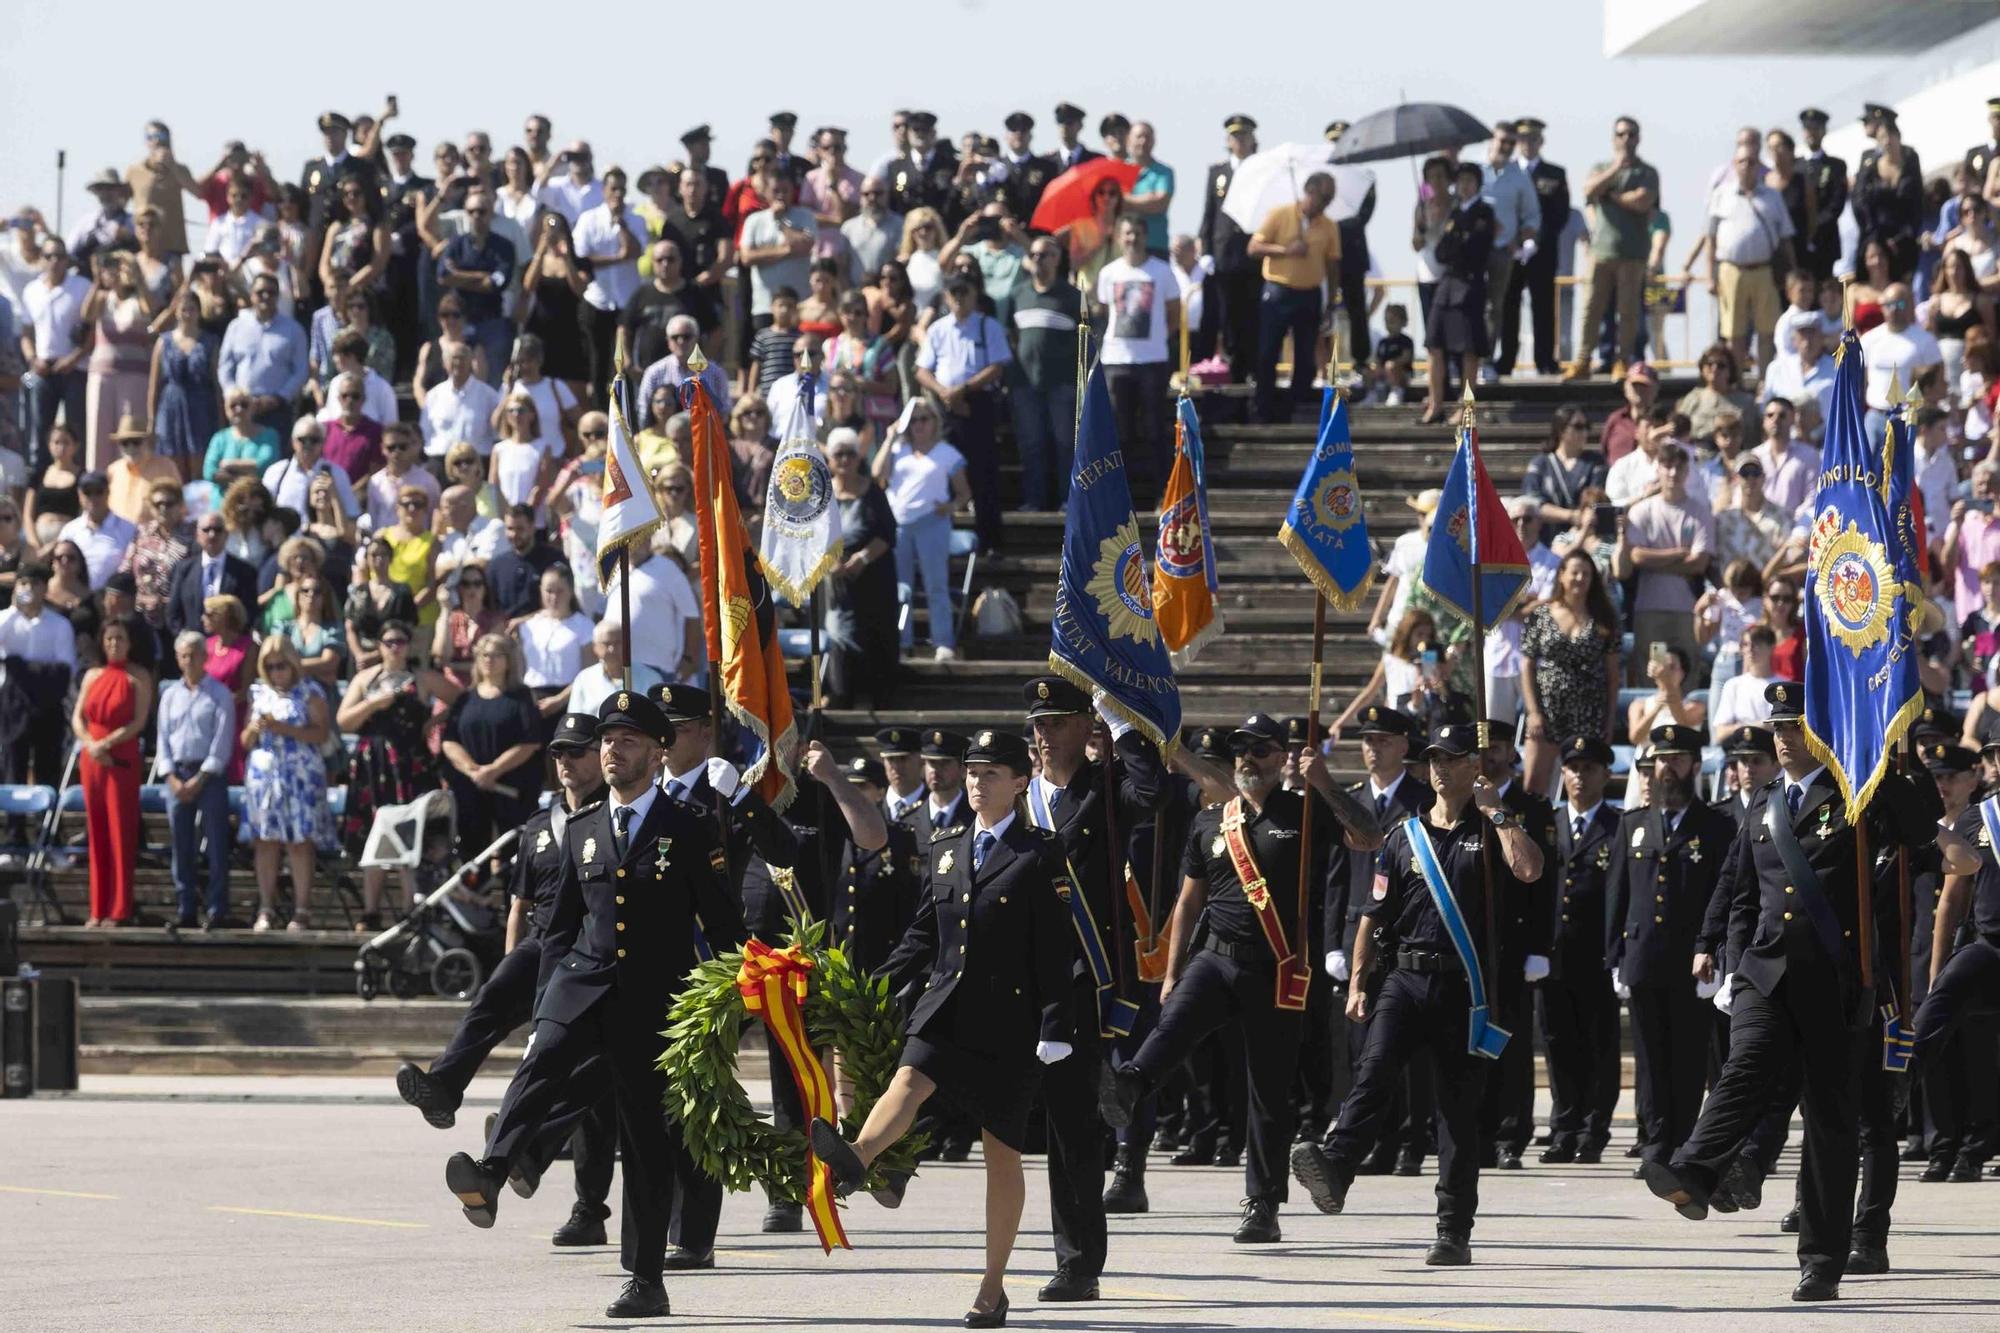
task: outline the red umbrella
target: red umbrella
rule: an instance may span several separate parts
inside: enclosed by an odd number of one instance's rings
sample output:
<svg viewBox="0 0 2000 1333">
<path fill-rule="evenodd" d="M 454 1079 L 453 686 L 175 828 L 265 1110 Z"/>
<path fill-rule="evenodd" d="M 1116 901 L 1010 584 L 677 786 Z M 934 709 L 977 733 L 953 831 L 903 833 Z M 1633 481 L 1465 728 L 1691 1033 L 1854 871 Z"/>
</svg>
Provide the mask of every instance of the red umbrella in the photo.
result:
<svg viewBox="0 0 2000 1333">
<path fill-rule="evenodd" d="M 1106 157 L 1100 157 L 1086 161 L 1058 175 L 1045 189 L 1029 224 L 1035 230 L 1052 232 L 1095 214 L 1093 196 L 1099 184 L 1107 180 L 1114 181 L 1127 196 L 1135 185 L 1139 169 L 1135 163 Z"/>
</svg>

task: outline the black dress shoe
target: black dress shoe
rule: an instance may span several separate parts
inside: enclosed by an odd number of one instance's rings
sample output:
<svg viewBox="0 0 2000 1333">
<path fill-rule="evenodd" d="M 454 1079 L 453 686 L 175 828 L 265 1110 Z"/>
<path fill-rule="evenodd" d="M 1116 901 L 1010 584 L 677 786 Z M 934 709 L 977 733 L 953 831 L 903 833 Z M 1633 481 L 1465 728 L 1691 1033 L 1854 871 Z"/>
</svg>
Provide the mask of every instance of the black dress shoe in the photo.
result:
<svg viewBox="0 0 2000 1333">
<path fill-rule="evenodd" d="M 1199 1135 L 1190 1144 L 1169 1158 L 1169 1164 L 1176 1167 L 1197 1166 L 1208 1166 L 1214 1164 L 1216 1151 L 1213 1136 L 1204 1140 Z"/>
<path fill-rule="evenodd" d="M 1045 1302 L 1081 1302 L 1098 1300 L 1100 1295 L 1098 1281 L 1094 1278 L 1087 1278 L 1067 1267 L 1059 1267 L 1056 1273 L 1038 1292 L 1038 1300 Z"/>
<path fill-rule="evenodd" d="M 601 1246 L 608 1243 L 603 1215 L 594 1207 L 580 1201 L 573 1205 L 569 1219 L 552 1234 L 551 1243 L 558 1247 L 588 1247 Z"/>
<path fill-rule="evenodd" d="M 1763 1176 L 1762 1169 L 1747 1159 L 1739 1156 L 1733 1161 L 1721 1180 L 1717 1193 L 1727 1193 L 1736 1207 L 1745 1210 L 1755 1210 L 1761 1207 Z"/>
<path fill-rule="evenodd" d="M 960 1139 L 948 1139 L 939 1147 L 938 1160 L 949 1163 L 964 1163 L 970 1158 L 970 1144 L 968 1140 Z"/>
<path fill-rule="evenodd" d="M 822 1118 L 814 1116 L 809 1129 L 809 1142 L 814 1153 L 829 1166 L 837 1193 L 844 1196 L 861 1186 L 866 1176 L 866 1168 L 849 1143 L 842 1138 L 837 1128 Z"/>
<path fill-rule="evenodd" d="M 1308 1192 L 1316 1208 L 1323 1214 L 1338 1214 L 1343 1210 L 1345 1197 L 1351 1182 L 1345 1179 L 1322 1147 L 1317 1144 L 1300 1144 L 1294 1146 L 1289 1156 L 1293 1175 Z"/>
<path fill-rule="evenodd" d="M 1732 1214 L 1738 1211 L 1738 1200 L 1725 1182 L 1719 1184 L 1709 1197 L 1709 1205 L 1712 1211 L 1719 1214 Z"/>
<path fill-rule="evenodd" d="M 1394 1172 L 1398 1158 L 1398 1153 L 1393 1147 L 1378 1145 L 1359 1165 L 1356 1170 L 1356 1175 L 1389 1175 Z M 1313 1140 L 1319 1142 L 1324 1140 Z"/>
<path fill-rule="evenodd" d="M 1099 1071 L 1099 1098 L 1100 1112 L 1104 1123 L 1113 1129 L 1122 1130 L 1130 1125 L 1134 1110 L 1143 1093 L 1143 1081 L 1136 1072 L 1126 1068 L 1114 1071 L 1108 1063 Z"/>
<path fill-rule="evenodd" d="M 1246 1199 L 1244 1203 L 1243 1218 L 1233 1237 L 1236 1244 L 1276 1243 L 1282 1239 L 1277 1217 L 1277 1207 L 1274 1202 L 1262 1199 Z"/>
<path fill-rule="evenodd" d="M 1931 1158 L 1918 1177 L 1920 1181 L 1930 1183 L 1945 1182 L 1951 1177 L 1954 1163 L 1951 1158 Z"/>
<path fill-rule="evenodd" d="M 1422 1172 L 1423 1156 L 1406 1151 L 1398 1156 L 1393 1171 L 1394 1176 L 1409 1178 L 1419 1177 Z"/>
<path fill-rule="evenodd" d="M 1803 1302 L 1829 1301 L 1837 1299 L 1839 1291 L 1839 1279 L 1830 1275 L 1817 1273 L 1805 1273 L 1791 1293 L 1791 1300 Z"/>
<path fill-rule="evenodd" d="M 1977 1159 L 1961 1155 L 1956 1159 L 1948 1179 L 1954 1183 L 1965 1183 L 1976 1182 L 1981 1178 L 1982 1163 Z"/>
<path fill-rule="evenodd" d="M 1515 1171 L 1523 1169 L 1523 1165 L 1521 1155 L 1511 1149 L 1505 1149 L 1498 1154 L 1497 1169 Z"/>
<path fill-rule="evenodd" d="M 761 1232 L 768 1234 L 785 1234 L 798 1233 L 803 1230 L 802 1205 L 784 1202 L 773 1202 L 768 1205 L 761 1224 Z"/>
<path fill-rule="evenodd" d="M 1003 1293 L 999 1302 L 995 1308 L 989 1311 L 982 1311 L 976 1308 L 968 1311 L 964 1318 L 964 1326 L 970 1328 L 1001 1328 L 1006 1326 L 1009 1307 L 1008 1297 Z"/>
<path fill-rule="evenodd" d="M 714 1249 L 697 1250 L 675 1245 L 669 1249 L 663 1260 L 663 1268 L 672 1271 L 698 1271 L 715 1269 Z"/>
<path fill-rule="evenodd" d="M 1218 1149 L 1215 1158 L 1214 1165 L 1227 1169 L 1234 1169 L 1241 1166 L 1243 1148 L 1239 1145 L 1226 1145 Z"/>
<path fill-rule="evenodd" d="M 505 1174 L 489 1162 L 473 1158 L 468 1153 L 460 1152 L 452 1155 L 447 1164 L 446 1175 L 447 1186 L 458 1199 L 468 1220 L 478 1227 L 491 1229 L 497 1215 L 497 1203 Z"/>
<path fill-rule="evenodd" d="M 1471 1264 L 1471 1255 L 1468 1238 L 1465 1234 L 1439 1227 L 1435 1239 L 1427 1251 L 1425 1262 L 1427 1266 L 1464 1266 Z"/>
<path fill-rule="evenodd" d="M 1907 1141 L 1899 1156 L 1899 1161 L 1906 1162 L 1928 1161 L 1930 1155 L 1920 1140 L 1913 1139 Z"/>
<path fill-rule="evenodd" d="M 669 1302 L 663 1283 L 658 1279 L 650 1279 L 634 1276 L 626 1282 L 619 1295 L 606 1309 L 606 1316 L 612 1318 L 639 1318 L 664 1317 L 670 1314 Z"/>
<path fill-rule="evenodd" d="M 1628 1159 L 1636 1159 L 1643 1156 L 1647 1145 L 1642 1141 L 1636 1141 L 1625 1150 L 1623 1155 Z"/>
<path fill-rule="evenodd" d="M 1683 1217 L 1697 1221 L 1705 1219 L 1709 1210 L 1709 1193 L 1687 1180 L 1668 1163 L 1655 1160 L 1642 1161 L 1640 1169 L 1641 1177 L 1655 1195 L 1671 1203 Z"/>
<path fill-rule="evenodd" d="M 1890 1272 L 1890 1263 L 1886 1245 L 1873 1243 L 1857 1239 L 1848 1257 L 1845 1274 L 1874 1275 Z"/>
<path fill-rule="evenodd" d="M 414 1063 L 403 1062 L 396 1073 L 396 1089 L 403 1100 L 420 1110 L 427 1123 L 438 1129 L 453 1128 L 458 1101 L 440 1081 Z"/>
<path fill-rule="evenodd" d="M 1598 1142 L 1586 1142 L 1578 1146 L 1575 1160 L 1578 1164 L 1593 1165 L 1601 1163 L 1606 1144 Z"/>
<path fill-rule="evenodd" d="M 542 1174 L 541 1168 L 525 1151 L 521 1156 L 509 1163 L 508 1184 L 518 1196 L 524 1199 L 531 1199 L 537 1191 Z"/>
<path fill-rule="evenodd" d="M 1563 1143 L 1553 1143 L 1539 1155 L 1539 1161 L 1544 1164 L 1572 1164 L 1577 1158 L 1577 1149 L 1574 1143 L 1565 1142 Z"/>
<path fill-rule="evenodd" d="M 904 1199 L 907 1187 L 912 1175 L 908 1172 L 885 1172 L 883 1177 L 884 1183 L 880 1186 L 871 1190 L 870 1195 L 880 1205 L 889 1209 L 899 1208 Z"/>
<path fill-rule="evenodd" d="M 1798 1207 L 1794 1207 L 1782 1216 L 1778 1225 L 1780 1232 L 1784 1234 L 1798 1234 L 1800 1227 L 1800 1215 Z"/>
</svg>

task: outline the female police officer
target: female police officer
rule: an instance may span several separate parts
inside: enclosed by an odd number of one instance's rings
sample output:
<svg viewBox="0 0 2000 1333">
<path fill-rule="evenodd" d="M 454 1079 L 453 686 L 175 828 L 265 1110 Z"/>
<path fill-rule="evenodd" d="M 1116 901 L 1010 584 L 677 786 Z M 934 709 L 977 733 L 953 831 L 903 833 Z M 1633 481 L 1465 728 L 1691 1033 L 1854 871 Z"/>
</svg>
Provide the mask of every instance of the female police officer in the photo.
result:
<svg viewBox="0 0 2000 1333">
<path fill-rule="evenodd" d="M 926 886 L 910 930 L 884 967 L 899 991 L 922 986 L 913 1004 L 901 1066 L 851 1146 L 826 1120 L 813 1120 L 810 1141 L 844 1193 L 860 1186 L 870 1163 L 909 1130 L 927 1099 L 939 1094 L 981 1123 L 987 1181 L 986 1267 L 977 1298 L 964 1320 L 967 1327 L 1004 1327 L 1008 1305 L 1002 1284 L 1025 1198 L 1021 1160 L 1037 1061 L 1051 1063 L 1071 1053 L 1071 973 L 1076 947 L 1063 897 L 1072 891 L 1055 840 L 1023 817 L 1020 802 L 1032 772 L 1026 742 L 1017 735 L 982 730 L 965 753 L 965 779 L 974 822 L 933 835 Z M 892 1208 L 900 1201 L 900 1185 L 877 1191 L 877 1198 Z"/>
</svg>

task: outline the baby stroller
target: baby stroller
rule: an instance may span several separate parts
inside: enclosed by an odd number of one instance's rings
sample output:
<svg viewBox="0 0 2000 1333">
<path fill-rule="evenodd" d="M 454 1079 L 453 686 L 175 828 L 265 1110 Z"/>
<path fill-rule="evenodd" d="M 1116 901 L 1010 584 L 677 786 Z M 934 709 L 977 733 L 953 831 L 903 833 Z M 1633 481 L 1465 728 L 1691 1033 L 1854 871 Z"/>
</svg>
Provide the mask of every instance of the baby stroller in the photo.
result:
<svg viewBox="0 0 2000 1333">
<path fill-rule="evenodd" d="M 501 941 L 488 912 L 465 900 L 464 892 L 503 877 L 520 830 L 509 830 L 426 892 L 399 921 L 361 945 L 355 963 L 357 994 L 370 1001 L 386 989 L 399 1000 L 427 993 L 460 1000 L 471 998 L 500 957 Z M 449 824 L 453 811 L 449 793 L 437 792 L 409 804 L 378 809 L 358 864 L 362 866 L 421 870 L 426 824 L 442 818 Z M 501 875 L 491 874 L 494 861 L 501 861 Z"/>
</svg>

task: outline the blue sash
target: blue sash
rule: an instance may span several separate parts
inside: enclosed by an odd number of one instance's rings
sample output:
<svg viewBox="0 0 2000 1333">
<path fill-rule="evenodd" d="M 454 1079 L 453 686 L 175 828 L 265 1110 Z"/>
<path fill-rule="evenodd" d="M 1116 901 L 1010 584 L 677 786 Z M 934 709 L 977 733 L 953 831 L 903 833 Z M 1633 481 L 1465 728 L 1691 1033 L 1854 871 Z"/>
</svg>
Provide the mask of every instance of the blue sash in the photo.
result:
<svg viewBox="0 0 2000 1333">
<path fill-rule="evenodd" d="M 1116 983 L 1101 934 L 1095 922 L 1081 879 L 1064 854 L 1064 863 L 1069 875 L 1069 885 L 1057 885 L 1069 909 L 1073 925 L 1095 988 L 1102 1036 L 1129 1035 L 1139 1016 L 1139 1005 L 1116 994 Z M 1040 778 L 1031 780 L 1027 795 L 1031 820 L 1037 827 L 1054 832 L 1055 826 Z"/>
<path fill-rule="evenodd" d="M 1467 976 L 1471 1003 L 1468 1021 L 1468 1053 L 1491 1059 L 1498 1059 L 1511 1036 L 1510 1032 L 1491 1023 L 1479 958 L 1459 907 L 1449 889 L 1427 833 L 1420 818 L 1412 817 L 1402 826 L 1412 847 L 1416 863 Z"/>
<path fill-rule="evenodd" d="M 693 928 L 693 946 L 696 957 L 697 963 L 704 963 L 710 961 L 714 956 L 712 949 L 707 941 L 698 915 Z"/>
<path fill-rule="evenodd" d="M 2000 796 L 1993 796 L 1979 802 L 1978 811 L 1987 831 L 1991 852 L 1996 857 L 2000 857 Z"/>
</svg>

